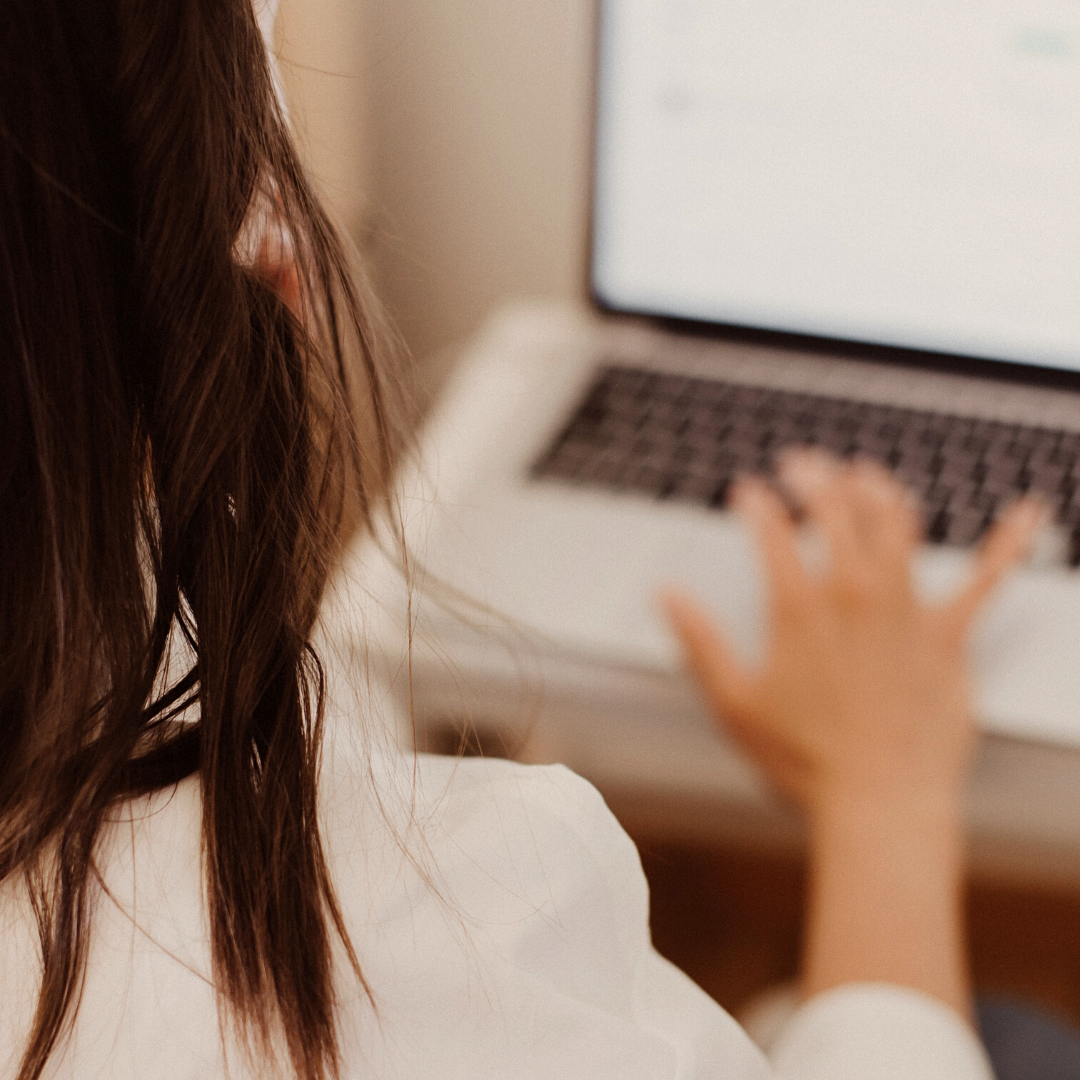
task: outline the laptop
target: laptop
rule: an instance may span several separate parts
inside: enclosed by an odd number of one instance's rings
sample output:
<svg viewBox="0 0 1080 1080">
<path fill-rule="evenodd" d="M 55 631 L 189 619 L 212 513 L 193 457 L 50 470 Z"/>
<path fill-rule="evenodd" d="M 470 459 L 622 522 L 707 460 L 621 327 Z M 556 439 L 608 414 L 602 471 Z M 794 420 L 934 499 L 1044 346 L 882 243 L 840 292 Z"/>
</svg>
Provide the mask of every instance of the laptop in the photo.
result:
<svg viewBox="0 0 1080 1080">
<path fill-rule="evenodd" d="M 472 345 L 424 433 L 420 463 L 404 480 L 408 535 L 430 578 L 485 605 L 478 621 L 521 629 L 554 670 L 583 686 L 652 686 L 660 699 L 682 678 L 678 651 L 654 607 L 657 586 L 676 583 L 701 596 L 749 659 L 760 654 L 764 634 L 762 577 L 752 544 L 726 505 L 727 486 L 739 472 L 769 472 L 783 447 L 805 443 L 882 460 L 914 488 L 923 502 L 928 539 L 915 571 L 926 595 L 944 595 L 963 579 L 977 543 L 1002 507 L 1026 491 L 1041 491 L 1056 511 L 1031 564 L 1004 585 L 981 617 L 973 644 L 979 719 L 990 732 L 1080 746 L 1080 117 L 1080 12 L 1067 6 L 1008 2 L 987 9 L 933 0 L 840 0 L 810 5 L 783 0 L 602 0 L 599 8 L 589 270 L 592 308 L 520 307 L 497 316 Z M 425 595 L 420 618 L 450 663 L 481 672 L 491 655 Z"/>
</svg>

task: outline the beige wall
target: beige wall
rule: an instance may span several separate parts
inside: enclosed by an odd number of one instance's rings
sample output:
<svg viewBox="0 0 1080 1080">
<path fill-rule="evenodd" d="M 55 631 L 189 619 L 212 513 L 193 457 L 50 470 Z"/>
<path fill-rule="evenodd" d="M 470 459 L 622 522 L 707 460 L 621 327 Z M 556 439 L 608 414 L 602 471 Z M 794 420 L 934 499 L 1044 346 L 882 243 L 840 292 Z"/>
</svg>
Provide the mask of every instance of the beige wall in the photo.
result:
<svg viewBox="0 0 1080 1080">
<path fill-rule="evenodd" d="M 371 184 L 371 156 L 370 93 L 367 83 L 365 14 L 362 3 L 357 0 L 281 0 L 275 30 L 278 61 L 295 135 L 325 200 L 330 204 L 343 224 L 354 234 L 360 234 L 368 215 L 368 195 Z"/>
<path fill-rule="evenodd" d="M 277 33 L 284 77 L 313 166 L 330 197 L 370 255 L 384 300 L 416 353 L 422 355 L 470 332 L 496 303 L 514 297 L 579 297 L 583 294 L 588 135 L 593 0 L 283 0 Z"/>
</svg>

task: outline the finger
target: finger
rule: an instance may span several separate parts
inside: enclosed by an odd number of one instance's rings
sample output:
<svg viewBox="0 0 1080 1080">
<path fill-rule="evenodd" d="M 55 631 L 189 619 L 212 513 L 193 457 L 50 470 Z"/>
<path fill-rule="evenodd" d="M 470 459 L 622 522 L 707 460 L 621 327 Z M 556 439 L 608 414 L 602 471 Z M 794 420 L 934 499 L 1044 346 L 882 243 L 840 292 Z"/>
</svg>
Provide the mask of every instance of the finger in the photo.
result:
<svg viewBox="0 0 1080 1080">
<path fill-rule="evenodd" d="M 668 588 L 661 591 L 658 597 L 659 604 L 682 646 L 691 672 L 719 714 L 738 714 L 753 694 L 754 680 L 735 656 L 729 644 L 710 618 L 701 609 L 696 602 L 680 591 Z"/>
<path fill-rule="evenodd" d="M 787 509 L 776 494 L 761 480 L 754 478 L 739 479 L 733 490 L 731 500 L 732 507 L 746 522 L 754 537 L 766 571 L 770 601 L 774 609 L 785 610 L 806 601 L 811 586 L 798 551 L 796 528 Z"/>
<path fill-rule="evenodd" d="M 979 551 L 970 581 L 957 597 L 946 606 L 946 614 L 955 631 L 964 634 L 979 609 L 1004 575 L 1027 556 L 1038 530 L 1047 518 L 1047 508 L 1043 502 L 1034 498 L 1025 498 L 1013 504 L 992 528 Z"/>
<path fill-rule="evenodd" d="M 906 579 L 909 575 L 910 558 L 921 534 L 921 523 L 914 495 L 881 464 L 871 459 L 863 458 L 852 464 L 852 474 L 859 491 L 859 525 L 860 533 L 876 559 L 880 559 L 886 571 L 900 572 Z"/>
<path fill-rule="evenodd" d="M 829 547 L 833 572 L 839 580 L 860 575 L 863 554 L 856 517 L 856 509 L 849 468 L 822 451 L 800 449 L 781 456 L 779 467 L 781 480 L 801 504 L 807 517 L 824 535 Z"/>
</svg>

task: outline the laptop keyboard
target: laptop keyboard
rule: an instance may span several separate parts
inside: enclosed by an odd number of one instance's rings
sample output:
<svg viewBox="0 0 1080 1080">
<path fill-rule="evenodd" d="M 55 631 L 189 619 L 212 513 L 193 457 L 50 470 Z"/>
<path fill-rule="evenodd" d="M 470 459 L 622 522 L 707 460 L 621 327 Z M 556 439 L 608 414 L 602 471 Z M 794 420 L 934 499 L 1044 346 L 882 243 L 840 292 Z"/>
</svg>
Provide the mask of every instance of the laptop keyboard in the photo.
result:
<svg viewBox="0 0 1080 1080">
<path fill-rule="evenodd" d="M 602 368 L 572 417 L 532 469 L 532 476 L 723 508 L 732 479 L 740 473 L 772 474 L 777 451 L 795 445 L 817 445 L 843 457 L 862 455 L 882 461 L 923 500 L 928 537 L 932 542 L 965 545 L 978 541 L 1000 509 L 1024 492 L 1040 492 L 1057 507 L 1058 519 L 1069 535 L 1068 562 L 1080 566 L 1080 434 L 688 377 L 611 364 Z"/>
</svg>

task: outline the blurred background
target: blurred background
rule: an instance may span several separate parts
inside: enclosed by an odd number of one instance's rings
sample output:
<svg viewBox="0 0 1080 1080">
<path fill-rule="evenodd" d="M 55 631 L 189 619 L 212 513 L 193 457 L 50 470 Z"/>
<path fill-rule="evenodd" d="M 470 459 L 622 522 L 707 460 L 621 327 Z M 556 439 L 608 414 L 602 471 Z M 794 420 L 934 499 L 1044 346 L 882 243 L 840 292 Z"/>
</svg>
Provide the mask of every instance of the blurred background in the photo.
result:
<svg viewBox="0 0 1080 1080">
<path fill-rule="evenodd" d="M 584 302 L 594 4 L 584 0 L 281 0 L 275 38 L 294 129 L 321 192 L 364 253 L 381 299 L 422 370 L 472 333 L 498 304 L 520 298 Z M 698 827 L 709 808 L 649 807 L 642 792 L 603 792 L 639 845 L 652 889 L 655 943 L 728 1008 L 738 1008 L 765 986 L 794 974 L 798 951 L 804 870 L 799 842 Z M 1080 897 L 1080 868 L 1054 867 L 1043 879 L 991 873 L 972 883 L 969 898 L 974 968 L 980 989 L 1025 996 L 1080 1021 Z M 1051 769 L 1054 756 L 1031 749 L 1033 769 Z M 499 753 L 495 744 L 473 748 Z"/>
<path fill-rule="evenodd" d="M 593 4 L 583 0 L 302 0 L 282 0 L 275 35 L 295 129 L 322 191 L 368 258 L 380 295 L 416 358 L 422 358 L 471 333 L 496 304 L 514 297 L 572 299 L 584 296 Z"/>
</svg>

